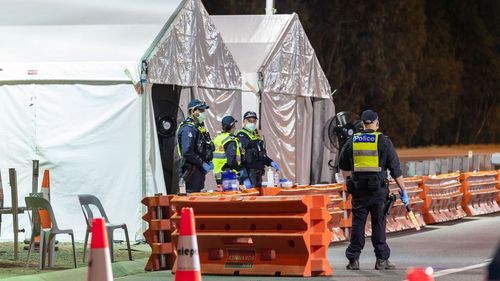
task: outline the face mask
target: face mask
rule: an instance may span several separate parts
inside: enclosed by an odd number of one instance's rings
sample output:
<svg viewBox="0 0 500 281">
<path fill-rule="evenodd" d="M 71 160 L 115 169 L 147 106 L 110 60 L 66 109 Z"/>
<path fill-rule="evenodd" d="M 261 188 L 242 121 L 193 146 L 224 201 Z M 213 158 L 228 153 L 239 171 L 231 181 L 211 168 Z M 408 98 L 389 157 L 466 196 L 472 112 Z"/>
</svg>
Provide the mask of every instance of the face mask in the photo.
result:
<svg viewBox="0 0 500 281">
<path fill-rule="evenodd" d="M 256 130 L 256 124 L 254 123 L 247 123 L 245 126 L 245 127 L 248 131 L 252 132 Z"/>
<path fill-rule="evenodd" d="M 197 119 L 199 123 L 203 123 L 205 121 L 206 117 L 206 113 L 204 112 L 200 112 L 198 116 L 197 115 Z"/>
</svg>

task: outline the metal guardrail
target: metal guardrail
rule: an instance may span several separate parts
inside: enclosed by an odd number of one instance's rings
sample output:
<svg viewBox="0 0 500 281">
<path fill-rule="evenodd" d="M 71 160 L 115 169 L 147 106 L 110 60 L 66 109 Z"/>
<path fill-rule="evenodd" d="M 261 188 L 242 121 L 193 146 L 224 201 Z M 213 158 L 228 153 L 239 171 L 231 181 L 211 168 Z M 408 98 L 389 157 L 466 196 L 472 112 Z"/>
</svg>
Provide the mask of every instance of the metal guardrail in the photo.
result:
<svg viewBox="0 0 500 281">
<path fill-rule="evenodd" d="M 446 174 L 459 171 L 462 172 L 483 171 L 494 170 L 496 166 L 492 163 L 492 159 L 493 154 L 480 154 L 474 155 L 470 154 L 466 156 L 451 157 L 414 161 L 410 161 L 402 162 L 403 176 L 408 177 L 430 175 Z"/>
</svg>

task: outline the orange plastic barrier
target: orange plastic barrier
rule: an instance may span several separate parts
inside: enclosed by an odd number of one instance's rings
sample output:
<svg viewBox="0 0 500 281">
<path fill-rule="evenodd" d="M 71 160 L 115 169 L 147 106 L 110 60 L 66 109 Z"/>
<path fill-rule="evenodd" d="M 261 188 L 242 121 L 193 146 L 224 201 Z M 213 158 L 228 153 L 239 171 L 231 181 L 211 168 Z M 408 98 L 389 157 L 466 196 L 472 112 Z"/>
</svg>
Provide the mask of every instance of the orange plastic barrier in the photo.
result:
<svg viewBox="0 0 500 281">
<path fill-rule="evenodd" d="M 145 197 L 141 201 L 147 208 L 147 213 L 142 217 L 148 224 L 148 229 L 144 232 L 144 236 L 151 249 L 151 255 L 149 258 L 145 268 L 146 271 L 172 269 L 173 263 L 173 258 L 171 234 L 172 231 L 170 219 L 171 215 L 170 206 L 170 201 L 173 196 L 160 196 Z"/>
<path fill-rule="evenodd" d="M 172 209 L 175 214 L 170 218 L 175 229 L 172 235 L 174 248 L 177 244 L 178 234 L 177 225 L 180 219 L 179 213 L 183 207 L 191 207 L 194 211 L 201 266 L 201 272 L 205 274 L 236 275 L 306 276 L 327 276 L 332 275 L 332 270 L 327 259 L 327 251 L 331 238 L 331 232 L 327 230 L 327 222 L 331 219 L 327 209 L 328 201 L 327 196 L 309 195 L 302 196 L 261 196 L 207 197 L 196 196 L 184 197 L 176 197 L 171 200 Z"/>
<path fill-rule="evenodd" d="M 328 196 L 329 200 L 328 206 L 327 206 L 331 219 L 328 223 L 328 228 L 333 233 L 331 242 L 346 240 L 346 236 L 344 231 L 341 227 L 341 222 L 344 218 L 344 204 L 342 195 L 343 189 L 343 184 L 316 184 L 318 185 L 302 186 L 296 186 L 292 188 L 262 188 L 261 193 L 272 195 L 283 196 L 306 195 L 324 195 Z"/>
<path fill-rule="evenodd" d="M 436 176 L 424 176 L 422 184 L 424 192 L 421 195 L 424 202 L 422 209 L 422 213 L 427 224 L 431 224 L 463 218 L 466 214 L 461 205 L 463 194 L 460 190 L 461 186 L 459 173 L 450 173 Z"/>
<path fill-rule="evenodd" d="M 468 216 L 474 216 L 492 213 L 500 211 L 500 208 L 497 202 L 497 198 L 499 191 L 497 187 L 498 183 L 497 179 L 498 175 L 498 171 L 485 171 L 481 172 L 477 172 L 461 173 L 461 179 L 462 183 L 461 190 L 464 195 L 462 199 L 462 206 Z"/>
<path fill-rule="evenodd" d="M 241 191 L 219 192 L 190 193 L 190 196 L 218 197 L 223 196 L 254 196 L 258 195 L 267 196 L 282 196 L 305 195 L 327 195 L 329 199 L 328 211 L 331 216 L 331 220 L 328 223 L 328 228 L 333 233 L 331 242 L 342 241 L 346 240 L 345 228 L 341 228 L 342 221 L 347 220 L 350 212 L 350 207 L 346 210 L 346 214 L 344 214 L 344 209 L 346 205 L 343 200 L 342 194 L 343 190 L 343 184 L 333 184 L 302 185 L 292 187 L 292 188 L 267 187 L 259 188 L 254 188 Z"/>
</svg>

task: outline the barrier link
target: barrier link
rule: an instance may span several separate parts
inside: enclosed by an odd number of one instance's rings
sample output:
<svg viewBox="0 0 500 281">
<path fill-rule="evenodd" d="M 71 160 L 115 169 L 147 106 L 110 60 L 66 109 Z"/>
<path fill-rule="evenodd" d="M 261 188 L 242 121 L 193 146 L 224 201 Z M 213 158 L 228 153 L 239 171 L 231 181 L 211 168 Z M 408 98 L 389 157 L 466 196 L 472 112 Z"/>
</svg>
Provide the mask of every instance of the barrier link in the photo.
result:
<svg viewBox="0 0 500 281">
<path fill-rule="evenodd" d="M 480 172 L 470 172 L 461 174 L 461 180 L 462 182 L 461 191 L 464 195 L 462 199 L 462 206 L 468 216 L 474 216 L 493 213 L 500 211 L 500 208 L 497 202 L 497 198 L 499 191 L 497 187 L 498 183 L 497 179 L 498 175 L 498 171 L 484 171 Z"/>
<path fill-rule="evenodd" d="M 327 251 L 331 238 L 331 232 L 327 230 L 327 224 L 330 218 L 327 208 L 329 200 L 327 196 L 319 195 L 303 195 L 299 196 L 223 196 L 219 197 L 205 196 L 176 197 L 171 200 L 173 214 L 171 218 L 174 231 L 172 235 L 174 250 L 177 244 L 178 236 L 177 226 L 180 219 L 180 211 L 184 207 L 191 207 L 194 211 L 196 229 L 198 241 L 201 267 L 201 272 L 205 274 L 238 275 L 304 276 L 328 276 L 333 274 L 327 258 Z M 176 249 L 175 254 L 186 254 L 186 249 Z"/>
<path fill-rule="evenodd" d="M 433 224 L 441 222 L 460 219 L 467 215 L 462 208 L 461 204 L 463 195 L 461 191 L 460 174 L 458 173 L 450 173 L 434 176 L 424 176 L 422 184 L 424 192 L 422 194 L 422 198 L 424 202 L 422 209 L 422 213 L 427 224 Z"/>
<path fill-rule="evenodd" d="M 154 271 L 172 269 L 173 263 L 173 255 L 171 235 L 171 224 L 170 219 L 171 215 L 170 206 L 170 202 L 174 196 L 173 195 L 165 196 L 160 195 L 150 197 L 146 197 L 141 200 L 142 205 L 143 204 L 147 206 L 147 213 L 142 217 L 148 224 L 148 229 L 144 232 L 144 236 L 151 249 L 151 255 L 149 258 L 145 268 L 146 271 Z"/>
</svg>

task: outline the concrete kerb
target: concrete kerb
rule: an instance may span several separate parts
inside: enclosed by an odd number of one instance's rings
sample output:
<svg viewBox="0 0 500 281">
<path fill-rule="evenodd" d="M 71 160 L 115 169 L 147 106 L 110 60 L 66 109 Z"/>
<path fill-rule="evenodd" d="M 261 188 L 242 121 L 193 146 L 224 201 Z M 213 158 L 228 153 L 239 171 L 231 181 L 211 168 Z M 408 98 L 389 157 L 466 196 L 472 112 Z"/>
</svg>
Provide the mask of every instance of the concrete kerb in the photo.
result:
<svg viewBox="0 0 500 281">
<path fill-rule="evenodd" d="M 82 268 L 63 270 L 59 271 L 20 276 L 3 279 L 1 280 L 3 281 L 65 281 L 69 280 L 74 281 L 87 281 L 87 267 L 80 267 Z M 147 259 L 148 258 L 131 261 L 126 261 L 116 262 L 112 264 L 113 276 L 115 278 L 133 275 L 147 272 L 144 269 Z"/>
</svg>

